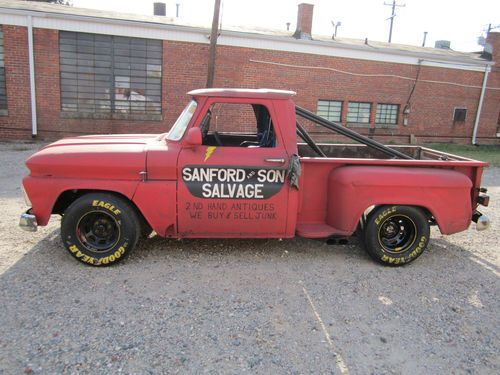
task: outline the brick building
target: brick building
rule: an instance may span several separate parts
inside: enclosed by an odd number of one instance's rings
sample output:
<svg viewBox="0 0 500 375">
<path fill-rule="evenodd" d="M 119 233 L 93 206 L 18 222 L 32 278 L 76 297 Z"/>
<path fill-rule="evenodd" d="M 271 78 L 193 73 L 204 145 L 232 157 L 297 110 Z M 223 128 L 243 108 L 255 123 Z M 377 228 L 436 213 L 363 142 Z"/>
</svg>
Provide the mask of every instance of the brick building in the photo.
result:
<svg viewBox="0 0 500 375">
<path fill-rule="evenodd" d="M 53 139 L 69 135 L 108 133 L 158 133 L 167 131 L 186 103 L 186 91 L 205 86 L 210 30 L 181 25 L 166 17 L 129 15 L 54 5 L 0 0 L 0 139 Z M 384 142 L 442 142 L 500 144 L 500 69 L 493 63 L 500 60 L 500 33 L 489 33 L 487 48 L 482 54 L 456 52 L 449 49 L 428 48 L 361 40 L 339 39 L 311 36 L 313 5 L 300 4 L 296 31 L 287 33 L 223 29 L 219 35 L 216 60 L 215 87 L 277 88 L 296 91 L 299 105 Z M 318 139 L 334 139 L 320 128 L 309 125 L 309 131 Z"/>
</svg>

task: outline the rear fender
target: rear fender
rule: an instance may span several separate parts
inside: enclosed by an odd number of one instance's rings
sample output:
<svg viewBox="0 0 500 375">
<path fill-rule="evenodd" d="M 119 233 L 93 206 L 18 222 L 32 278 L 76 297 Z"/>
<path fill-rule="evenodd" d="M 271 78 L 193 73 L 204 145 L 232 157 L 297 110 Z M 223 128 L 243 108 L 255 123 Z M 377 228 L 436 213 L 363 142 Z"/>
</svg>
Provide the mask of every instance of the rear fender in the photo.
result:
<svg viewBox="0 0 500 375">
<path fill-rule="evenodd" d="M 471 195 L 472 181 L 466 176 L 456 171 L 437 168 L 416 168 L 373 166 L 348 166 L 338 168 L 332 171 L 329 177 L 328 194 L 327 224 L 337 229 L 351 233 L 355 231 L 361 217 L 365 210 L 371 206 L 384 205 L 406 205 L 423 207 L 429 211 L 436 220 L 442 234 L 450 234 L 462 231 L 468 228 L 472 215 Z"/>
</svg>

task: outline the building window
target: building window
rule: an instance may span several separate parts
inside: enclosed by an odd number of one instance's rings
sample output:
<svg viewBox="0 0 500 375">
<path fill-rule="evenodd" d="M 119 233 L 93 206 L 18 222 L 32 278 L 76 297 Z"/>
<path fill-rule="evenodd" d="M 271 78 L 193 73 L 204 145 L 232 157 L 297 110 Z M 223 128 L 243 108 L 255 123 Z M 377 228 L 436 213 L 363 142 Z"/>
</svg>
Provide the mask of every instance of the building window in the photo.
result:
<svg viewBox="0 0 500 375">
<path fill-rule="evenodd" d="M 396 125 L 398 122 L 399 105 L 395 104 L 377 104 L 376 119 L 376 124 L 392 124 Z"/>
<path fill-rule="evenodd" d="M 456 108 L 454 109 L 453 120 L 455 122 L 465 122 L 467 113 L 467 109 L 465 108 Z"/>
<path fill-rule="evenodd" d="M 348 106 L 347 121 L 349 123 L 370 123 L 371 103 L 357 102 L 349 102 Z"/>
<path fill-rule="evenodd" d="M 340 122 L 342 117 L 342 101 L 318 100 L 317 107 L 317 115 L 318 115 L 330 121 Z"/>
<path fill-rule="evenodd" d="M 132 115 L 161 115 L 162 45 L 162 41 L 137 38 L 60 31 L 60 42 L 61 106 L 62 113 L 73 113 L 80 117 L 112 117 L 120 118 Z"/>
<path fill-rule="evenodd" d="M 4 53 L 4 40 L 2 27 L 0 24 L 0 115 L 7 115 L 7 103 L 6 82 L 5 68 Z"/>
</svg>

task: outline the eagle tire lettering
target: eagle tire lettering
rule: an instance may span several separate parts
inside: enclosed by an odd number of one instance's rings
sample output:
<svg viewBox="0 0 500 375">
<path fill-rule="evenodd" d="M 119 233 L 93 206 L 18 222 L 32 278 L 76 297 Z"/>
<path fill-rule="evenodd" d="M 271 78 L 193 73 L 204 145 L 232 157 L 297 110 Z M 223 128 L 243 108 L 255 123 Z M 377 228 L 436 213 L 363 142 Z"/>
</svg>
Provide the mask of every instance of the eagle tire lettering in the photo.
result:
<svg viewBox="0 0 500 375">
<path fill-rule="evenodd" d="M 78 198 L 65 210 L 61 224 L 61 234 L 64 246 L 73 257 L 86 265 L 103 267 L 112 265 L 124 259 L 136 245 L 141 233 L 140 221 L 135 210 L 127 200 L 110 193 L 89 193 Z"/>
</svg>

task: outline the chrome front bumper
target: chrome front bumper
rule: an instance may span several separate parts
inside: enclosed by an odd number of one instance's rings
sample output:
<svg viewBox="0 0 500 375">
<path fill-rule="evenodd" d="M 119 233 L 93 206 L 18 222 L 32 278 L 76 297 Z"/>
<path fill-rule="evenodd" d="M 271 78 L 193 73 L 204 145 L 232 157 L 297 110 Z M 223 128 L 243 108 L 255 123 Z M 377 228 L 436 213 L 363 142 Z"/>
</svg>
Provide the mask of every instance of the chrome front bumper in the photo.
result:
<svg viewBox="0 0 500 375">
<path fill-rule="evenodd" d="M 37 231 L 37 223 L 35 215 L 31 214 L 31 209 L 22 214 L 21 215 L 19 225 L 22 229 L 26 231 L 33 232 Z"/>
</svg>

